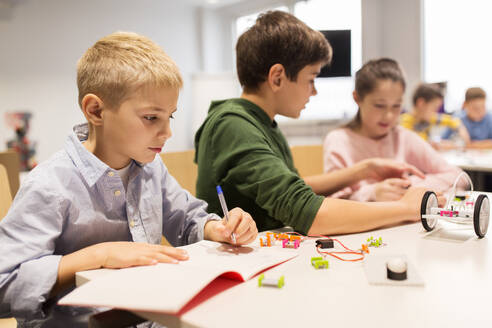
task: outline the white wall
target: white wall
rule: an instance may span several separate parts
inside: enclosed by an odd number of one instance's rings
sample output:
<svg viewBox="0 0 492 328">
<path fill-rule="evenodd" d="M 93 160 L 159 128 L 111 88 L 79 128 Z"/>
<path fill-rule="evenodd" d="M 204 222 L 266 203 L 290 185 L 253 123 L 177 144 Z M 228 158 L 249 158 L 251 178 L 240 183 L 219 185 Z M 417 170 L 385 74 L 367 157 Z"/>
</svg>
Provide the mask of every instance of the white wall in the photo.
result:
<svg viewBox="0 0 492 328">
<path fill-rule="evenodd" d="M 37 153 L 38 160 L 43 160 L 62 147 L 72 125 L 85 121 L 77 104 L 77 95 L 75 65 L 81 54 L 99 38 L 116 30 L 128 30 L 146 35 L 162 46 L 177 63 L 183 74 L 185 84 L 180 97 L 179 109 L 173 124 L 173 137 L 166 146 L 167 150 L 191 149 L 193 137 L 191 122 L 196 121 L 191 113 L 198 108 L 202 111 L 209 105 L 192 100 L 196 93 L 192 86 L 193 79 L 199 80 L 202 86 L 205 74 L 212 74 L 212 79 L 221 80 L 233 71 L 234 44 L 231 25 L 236 16 L 255 11 L 274 4 L 283 4 L 278 0 L 251 0 L 217 9 L 197 7 L 193 2 L 166 0 L 42 0 L 0 0 L 1 6 L 0 25 L 0 150 L 5 149 L 6 140 L 13 137 L 13 132 L 5 126 L 4 113 L 13 110 L 31 110 L 34 115 L 31 126 L 30 138 L 38 142 Z M 421 52 L 421 0 L 362 0 L 362 49 L 363 61 L 382 56 L 389 56 L 399 60 L 408 75 L 408 97 L 413 87 L 421 78 L 422 65 Z"/>
<path fill-rule="evenodd" d="M 229 16 L 216 9 L 206 8 L 202 7 L 198 9 L 199 31 L 198 30 L 202 57 L 201 67 L 202 72 L 210 74 L 228 72 L 232 72 L 233 68 L 233 58 L 235 45 L 232 39 L 233 25 L 234 20 Z"/>
<path fill-rule="evenodd" d="M 423 64 L 422 53 L 423 42 L 422 37 L 422 24 L 423 20 L 421 0 L 362 0 L 361 16 L 362 20 L 362 62 L 381 57 L 390 57 L 398 60 L 405 71 L 407 80 L 407 91 L 405 97 L 405 106 L 409 107 L 411 103 L 411 94 L 414 88 L 422 79 Z M 204 69 L 215 72 L 221 69 L 228 71 L 233 68 L 228 59 L 231 54 L 231 49 L 227 47 L 227 42 L 232 42 L 229 35 L 224 36 L 223 31 L 233 23 L 237 17 L 259 11 L 269 7 L 281 5 L 293 5 L 296 0 L 252 0 L 242 2 L 204 13 L 202 26 L 208 25 L 207 30 L 215 34 L 210 36 L 209 32 L 203 33 L 205 38 L 212 42 L 221 42 L 217 36 L 223 37 L 222 41 L 226 46 L 211 49 L 206 47 L 208 42 L 204 42 Z M 307 143 L 306 138 L 319 142 L 320 137 L 323 137 L 327 130 L 327 126 L 332 126 L 333 122 L 329 121 L 323 122 L 307 120 L 303 122 L 297 120 L 292 128 L 288 123 L 280 124 L 289 141 L 297 143 L 293 138 L 302 137 L 302 142 Z M 196 110 L 203 115 L 203 106 Z M 317 132 L 318 136 L 312 136 Z"/>
<path fill-rule="evenodd" d="M 191 123 L 191 132 L 193 136 L 206 118 L 211 101 L 240 97 L 242 90 L 235 73 L 231 72 L 225 72 L 221 73 L 197 73 L 192 76 L 192 107 L 193 111 Z"/>
<path fill-rule="evenodd" d="M 412 92 L 415 87 L 423 78 L 423 66 L 422 49 L 423 45 L 422 34 L 422 24 L 423 20 L 421 0 L 362 0 L 362 52 L 363 62 L 372 59 L 380 57 L 390 57 L 397 60 L 401 65 L 405 71 L 407 80 L 406 105 L 409 106 Z"/>
<path fill-rule="evenodd" d="M 76 62 L 86 49 L 101 37 L 117 30 L 133 31 L 148 36 L 160 45 L 176 61 L 182 72 L 185 84 L 180 96 L 179 107 L 173 126 L 174 136 L 166 146 L 168 150 L 185 149 L 191 147 L 192 136 L 190 132 L 191 106 L 191 74 L 200 69 L 201 59 L 201 51 L 198 40 L 197 11 L 196 7 L 182 1 L 160 0 L 82 0 L 23 0 L 21 1 L 9 1 L 13 6 L 3 10 L 0 21 L 0 150 L 5 149 L 6 140 L 13 137 L 13 132 L 5 126 L 4 114 L 8 111 L 27 109 L 34 114 L 31 124 L 30 138 L 38 142 L 37 153 L 37 160 L 44 160 L 56 151 L 63 147 L 64 142 L 73 125 L 85 121 L 77 104 L 76 71 Z"/>
<path fill-rule="evenodd" d="M 397 59 L 405 71 L 407 79 L 406 106 L 410 105 L 411 94 L 414 88 L 423 78 L 423 60 L 422 56 L 423 50 L 422 25 L 423 21 L 422 6 L 422 0 L 362 0 L 362 62 L 372 59 L 385 56 Z M 236 17 L 261 10 L 276 5 L 292 5 L 296 0 L 250 0 L 224 7 L 215 11 L 215 15 L 219 22 L 229 21 L 233 22 Z M 226 58 L 230 53 L 230 49 L 223 47 L 224 53 L 219 57 Z M 225 70 L 231 69 L 227 61 L 223 66 Z M 224 42 L 229 42 L 228 38 Z"/>
</svg>

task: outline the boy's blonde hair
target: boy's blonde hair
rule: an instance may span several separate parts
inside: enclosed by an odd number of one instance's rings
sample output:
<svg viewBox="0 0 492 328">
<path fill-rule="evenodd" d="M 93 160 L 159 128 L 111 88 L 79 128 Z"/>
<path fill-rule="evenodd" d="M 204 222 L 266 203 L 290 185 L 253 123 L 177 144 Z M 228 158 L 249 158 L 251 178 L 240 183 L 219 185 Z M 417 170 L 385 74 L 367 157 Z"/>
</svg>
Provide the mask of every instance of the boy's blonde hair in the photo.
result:
<svg viewBox="0 0 492 328">
<path fill-rule="evenodd" d="M 78 103 L 81 107 L 84 96 L 90 93 L 97 95 L 107 105 L 112 108 L 117 108 L 130 95 L 141 87 L 169 87 L 178 89 L 182 87 L 182 78 L 178 68 L 173 60 L 156 44 L 151 40 L 135 33 L 125 32 L 115 32 L 98 40 L 94 45 L 87 50 L 77 63 L 77 83 L 79 92 Z"/>
<path fill-rule="evenodd" d="M 479 99 L 485 99 L 486 97 L 486 93 L 482 88 L 478 87 L 467 88 L 465 95 L 465 102 L 468 102 L 472 100 Z"/>
</svg>

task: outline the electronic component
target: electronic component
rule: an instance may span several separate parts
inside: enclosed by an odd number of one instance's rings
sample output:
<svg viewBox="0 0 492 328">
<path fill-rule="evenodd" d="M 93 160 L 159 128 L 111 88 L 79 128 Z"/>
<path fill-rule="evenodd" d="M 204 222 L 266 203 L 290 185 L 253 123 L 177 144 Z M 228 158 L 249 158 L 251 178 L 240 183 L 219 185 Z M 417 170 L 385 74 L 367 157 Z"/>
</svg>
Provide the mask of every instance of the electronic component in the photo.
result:
<svg viewBox="0 0 492 328">
<path fill-rule="evenodd" d="M 393 280 L 406 280 L 407 278 L 407 263 L 400 258 L 394 258 L 389 260 L 386 264 L 387 272 L 387 278 Z"/>
<path fill-rule="evenodd" d="M 316 241 L 316 247 L 318 247 L 322 249 L 329 248 L 334 248 L 334 243 L 333 239 L 319 239 L 317 240 Z"/>
<path fill-rule="evenodd" d="M 382 237 L 375 239 L 371 236 L 371 237 L 367 239 L 367 244 L 365 245 L 372 247 L 380 247 L 385 245 L 382 240 Z"/>
<path fill-rule="evenodd" d="M 267 234 L 267 236 L 259 237 L 260 246 L 263 247 L 270 247 L 276 243 L 272 239 L 270 234 Z"/>
<path fill-rule="evenodd" d="M 282 239 L 282 247 L 285 248 L 292 248 L 296 249 L 298 248 L 300 244 L 300 240 L 296 239 L 292 241 L 290 241 L 287 239 Z"/>
<path fill-rule="evenodd" d="M 317 269 L 329 268 L 329 262 L 322 257 L 312 257 L 311 259 L 311 263 L 314 268 Z"/>
<path fill-rule="evenodd" d="M 258 277 L 258 285 L 259 287 L 266 286 L 282 288 L 284 285 L 284 277 L 283 275 L 278 278 L 265 278 L 265 276 L 266 275 L 262 274 Z"/>
</svg>

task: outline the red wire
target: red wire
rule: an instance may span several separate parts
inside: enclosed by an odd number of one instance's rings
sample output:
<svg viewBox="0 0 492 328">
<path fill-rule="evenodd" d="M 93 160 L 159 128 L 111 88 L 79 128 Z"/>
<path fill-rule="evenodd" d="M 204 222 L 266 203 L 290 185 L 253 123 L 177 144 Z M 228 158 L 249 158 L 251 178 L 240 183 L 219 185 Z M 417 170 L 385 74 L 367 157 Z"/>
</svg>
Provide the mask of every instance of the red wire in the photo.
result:
<svg viewBox="0 0 492 328">
<path fill-rule="evenodd" d="M 308 238 L 327 238 L 331 239 L 341 245 L 346 251 L 338 251 L 330 252 L 320 251 L 320 249 L 318 245 L 316 248 L 317 252 L 322 255 L 326 254 L 336 258 L 343 261 L 349 261 L 353 262 L 363 260 L 364 258 L 364 252 L 360 251 L 356 251 L 351 249 L 347 247 L 341 242 L 338 240 L 325 235 L 311 235 L 305 236 L 299 233 L 295 232 L 288 232 L 285 234 L 292 234 L 301 236 L 303 239 Z M 340 257 L 334 254 L 349 254 L 361 256 L 359 258 L 351 259 L 345 259 Z"/>
<path fill-rule="evenodd" d="M 320 251 L 319 247 L 316 247 L 318 253 L 324 255 L 324 254 L 329 255 L 343 261 L 349 261 L 354 262 L 359 261 L 364 259 L 364 253 L 362 252 L 350 251 L 338 252 L 328 252 Z M 352 259 L 347 259 L 340 257 L 334 254 L 348 254 L 357 255 L 360 257 Z"/>
</svg>

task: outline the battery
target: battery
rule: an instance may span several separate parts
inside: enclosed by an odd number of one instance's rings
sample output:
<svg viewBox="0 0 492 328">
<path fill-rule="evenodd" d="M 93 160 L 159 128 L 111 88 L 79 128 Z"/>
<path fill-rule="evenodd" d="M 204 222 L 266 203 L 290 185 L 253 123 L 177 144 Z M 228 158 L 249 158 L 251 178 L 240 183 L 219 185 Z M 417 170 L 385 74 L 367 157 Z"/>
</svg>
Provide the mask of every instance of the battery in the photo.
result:
<svg viewBox="0 0 492 328">
<path fill-rule="evenodd" d="M 334 243 L 333 239 L 319 239 L 317 240 L 316 241 L 316 247 L 318 247 L 322 249 L 329 248 L 334 248 Z"/>
</svg>

